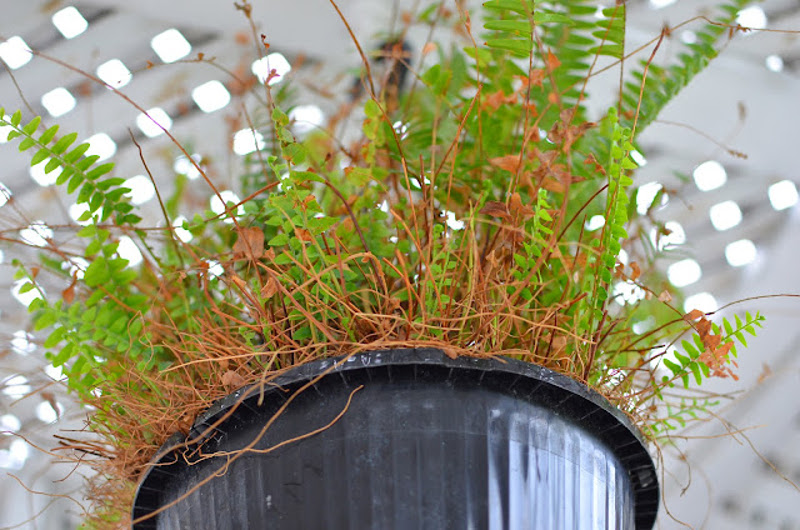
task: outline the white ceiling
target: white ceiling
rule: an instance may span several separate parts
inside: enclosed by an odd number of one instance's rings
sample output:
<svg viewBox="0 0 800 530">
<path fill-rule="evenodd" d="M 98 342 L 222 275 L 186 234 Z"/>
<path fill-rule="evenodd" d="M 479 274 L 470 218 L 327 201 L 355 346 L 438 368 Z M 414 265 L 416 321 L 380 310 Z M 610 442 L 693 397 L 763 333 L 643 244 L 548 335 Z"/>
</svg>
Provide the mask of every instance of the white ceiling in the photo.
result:
<svg viewBox="0 0 800 530">
<path fill-rule="evenodd" d="M 663 113 L 662 120 L 684 124 L 748 156 L 747 160 L 736 159 L 690 128 L 656 122 L 641 140 L 649 161 L 640 176 L 642 182 L 658 181 L 676 192 L 659 217 L 680 222 L 688 234 L 686 247 L 703 268 L 703 279 L 688 288 L 689 293 L 711 291 L 720 304 L 755 294 L 800 293 L 798 276 L 800 212 L 796 207 L 777 213 L 769 204 L 767 188 L 783 178 L 800 184 L 795 142 L 800 138 L 800 44 L 796 34 L 764 33 L 742 36 Z M 35 49 L 90 72 L 107 59 L 119 58 L 134 72 L 133 81 L 121 91 L 147 110 L 158 105 L 172 114 L 191 103 L 190 89 L 212 79 L 228 81 L 221 71 L 208 65 L 182 64 L 146 68 L 147 62 L 161 63 L 148 44 L 153 35 L 176 26 L 193 44 L 193 55 L 200 51 L 232 70 L 248 76 L 252 45 L 237 43 L 237 33 L 249 34 L 248 25 L 230 2 L 88 0 L 74 3 L 89 20 L 87 33 L 65 41 L 49 21 L 51 13 L 70 4 L 56 0 L 6 1 L 0 21 L 0 38 L 20 35 Z M 738 437 L 679 443 L 691 465 L 691 486 L 681 495 L 687 480 L 683 464 L 670 456 L 664 485 L 666 505 L 675 516 L 695 528 L 800 530 L 799 492 L 763 463 L 749 444 Z M 742 382 L 749 391 L 726 408 L 723 416 L 739 428 L 762 426 L 746 433 L 756 450 L 772 460 L 782 474 L 800 484 L 800 457 L 793 448 L 800 447 L 800 364 L 795 353 L 800 335 L 800 302 L 791 300 L 758 300 L 740 307 L 768 313 L 767 327 L 742 355 Z M 332 73 L 359 65 L 348 35 L 328 0 L 254 1 L 254 19 L 273 47 L 295 64 L 302 54 L 308 60 L 298 76 L 333 84 L 339 81 Z M 136 110 L 109 90 L 94 87 L 70 113 L 57 120 L 64 130 L 78 130 L 84 138 L 102 130 L 118 142 L 118 174 L 132 176 L 143 172 L 127 130 L 137 135 L 155 177 L 168 190 L 176 151 L 165 138 L 146 140 L 135 126 Z M 236 99 L 228 107 L 207 116 L 197 109 L 176 121 L 171 132 L 210 160 L 215 181 L 223 187 L 236 172 L 238 161 L 227 150 L 233 130 L 226 118 L 235 117 L 249 102 Z M 40 57 L 9 75 L 0 70 L 0 106 L 10 109 L 26 106 L 20 92 L 38 114 L 45 112 L 39 101 L 43 93 L 62 85 L 78 96 L 85 79 Z M 69 222 L 67 198 L 40 186 L 30 178 L 24 157 L 13 156 L 10 146 L 0 146 L 0 178 L 32 218 L 57 223 Z M 689 19 L 713 1 L 682 0 L 656 11 L 647 0 L 629 1 L 630 47 L 657 34 L 664 23 Z M 365 47 L 380 41 L 375 32 L 393 18 L 392 1 L 342 0 L 342 9 Z M 47 457 L 32 454 L 18 474 L 27 485 L 39 490 L 80 496 L 77 477 L 58 483 L 70 470 L 51 466 Z M 0 527 L 22 522 L 41 510 L 50 500 L 43 497 L 31 498 L 14 479 L 0 475 Z M 22 419 L 33 441 L 51 448 L 50 434 L 54 429 L 35 418 L 41 399 L 35 395 L 16 402 L 0 394 L 0 415 L 10 413 Z M 701 192 L 691 185 L 677 187 L 672 168 L 689 175 L 695 165 L 713 158 L 727 168 L 728 184 L 712 192 Z M 25 327 L 25 313 L 9 293 L 11 268 L 5 262 L 0 279 L 0 332 L 8 337 Z M 45 382 L 37 350 L 24 356 L 10 348 L 0 355 L 0 376 L 24 373 L 35 387 Z M 800 5 L 794 0 L 772 0 L 762 3 L 771 28 L 800 29 Z M 709 223 L 708 208 L 726 199 L 739 203 L 744 222 L 728 231 L 718 232 Z M 38 528 L 74 528 L 76 506 L 60 498 L 37 520 Z M 759 253 L 754 264 L 733 269 L 724 258 L 725 245 L 742 238 L 753 240 Z M 691 430 L 687 435 L 706 436 L 725 431 L 718 422 Z M 608 75 L 592 88 L 597 98 L 612 93 L 612 80 Z M 781 73 L 767 70 L 764 59 L 772 54 L 783 58 L 785 67 Z M 80 414 L 73 412 L 68 421 L 55 427 L 80 427 Z M 662 513 L 658 528 L 682 528 Z M 757 384 L 766 364 L 774 375 Z M 664 46 L 662 58 L 675 53 L 675 44 Z M 61 390 L 52 384 L 54 397 L 68 403 Z M 0 449 L 7 447 L 11 437 L 0 438 Z M 411 34 L 412 43 L 424 37 Z"/>
</svg>

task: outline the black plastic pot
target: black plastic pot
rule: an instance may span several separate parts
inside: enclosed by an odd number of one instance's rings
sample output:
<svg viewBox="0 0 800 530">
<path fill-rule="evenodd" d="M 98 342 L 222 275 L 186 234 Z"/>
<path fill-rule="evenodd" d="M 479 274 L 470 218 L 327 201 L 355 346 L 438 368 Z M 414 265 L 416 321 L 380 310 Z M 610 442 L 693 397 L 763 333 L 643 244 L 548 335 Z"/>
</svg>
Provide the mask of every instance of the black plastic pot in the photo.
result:
<svg viewBox="0 0 800 530">
<path fill-rule="evenodd" d="M 337 367 L 331 359 L 294 368 L 266 388 L 250 387 L 231 394 L 198 419 L 188 439 L 200 438 L 203 445 L 171 450 L 183 440 L 173 439 L 163 449 L 139 486 L 133 512 L 136 529 L 397 529 L 542 529 L 651 529 L 658 510 L 659 489 L 654 466 L 639 433 L 622 413 L 584 385 L 546 369 L 518 361 L 460 358 L 453 360 L 433 348 L 379 351 L 354 356 Z M 290 404 L 264 432 L 265 425 L 293 394 Z M 149 518 L 141 519 L 177 500 L 172 506 Z M 296 391 L 318 376 L 318 381 L 301 392 Z M 199 457 L 220 451 L 229 456 Z M 256 441 L 250 451 L 235 452 Z"/>
</svg>

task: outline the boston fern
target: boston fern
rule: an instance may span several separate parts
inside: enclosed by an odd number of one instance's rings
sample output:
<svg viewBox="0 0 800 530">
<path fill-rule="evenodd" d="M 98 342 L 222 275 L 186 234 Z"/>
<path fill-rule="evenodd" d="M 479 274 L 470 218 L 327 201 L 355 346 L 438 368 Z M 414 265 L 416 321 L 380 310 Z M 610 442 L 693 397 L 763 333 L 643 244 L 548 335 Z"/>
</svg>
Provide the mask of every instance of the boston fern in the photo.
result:
<svg viewBox="0 0 800 530">
<path fill-rule="evenodd" d="M 189 242 L 178 237 L 174 221 L 182 210 L 180 178 L 176 195 L 161 202 L 162 228 L 136 214 L 124 182 L 71 134 L 59 136 L 57 126 L 42 131 L 38 117 L 23 125 L 20 111 L 0 119 L 35 164 L 42 162 L 85 210 L 75 230 L 81 241 L 49 239 L 41 261 L 15 261 L 23 290 L 40 292 L 29 306 L 53 364 L 63 367 L 69 389 L 94 409 L 89 425 L 104 441 L 90 446 L 99 472 L 99 503 L 112 512 L 115 499 L 127 498 L 150 457 L 172 432 L 188 429 L 197 413 L 241 385 L 268 379 L 282 369 L 315 359 L 386 347 L 434 346 L 451 355 L 507 355 L 552 368 L 591 385 L 636 419 L 650 438 L 706 410 L 709 403 L 663 390 L 700 384 L 708 377 L 731 377 L 735 347 L 762 325 L 760 313 L 714 323 L 698 310 L 685 315 L 671 301 L 681 302 L 680 293 L 669 287 L 631 224 L 651 222 L 636 213 L 634 180 L 637 136 L 723 46 L 742 0 L 728 1 L 714 17 L 699 21 L 698 38 L 669 66 L 629 57 L 625 45 L 626 12 L 624 2 L 598 12 L 595 1 L 535 2 L 528 0 L 491 0 L 484 5 L 482 30 L 473 29 L 468 13 L 426 9 L 408 23 L 454 27 L 458 45 L 424 46 L 425 69 L 415 71 L 403 45 L 385 46 L 385 61 L 410 69 L 408 86 L 395 86 L 365 68 L 363 105 L 342 104 L 362 126 L 337 139 L 334 126 L 298 137 L 285 94 L 275 98 L 269 86 L 257 130 L 266 140 L 264 149 L 249 156 L 241 184 L 242 202 L 227 203 L 223 213 L 197 212 L 179 227 L 194 236 Z M 627 65 L 620 99 L 594 121 L 589 121 L 587 81 L 602 68 L 617 67 Z M 134 268 L 117 252 L 121 235 L 133 238 L 145 258 Z M 646 295 L 635 301 L 623 300 L 618 286 L 635 287 Z M 646 333 L 634 333 L 634 325 L 650 318 L 655 321 Z M 606 222 L 593 230 L 586 221 L 599 214 Z M 57 283 L 56 295 L 44 295 L 43 282 Z M 211 195 L 224 199 L 207 178 Z"/>
</svg>

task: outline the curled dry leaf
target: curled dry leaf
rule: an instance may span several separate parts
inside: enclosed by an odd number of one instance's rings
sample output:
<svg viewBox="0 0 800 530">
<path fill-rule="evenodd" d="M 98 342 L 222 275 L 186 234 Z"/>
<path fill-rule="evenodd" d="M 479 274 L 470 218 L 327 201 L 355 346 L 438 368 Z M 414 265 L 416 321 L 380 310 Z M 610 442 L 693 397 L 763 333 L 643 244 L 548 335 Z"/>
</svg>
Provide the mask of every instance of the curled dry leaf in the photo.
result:
<svg viewBox="0 0 800 530">
<path fill-rule="evenodd" d="M 665 290 L 660 293 L 658 297 L 659 301 L 664 302 L 668 302 L 672 301 L 672 296 L 669 292 L 668 290 Z"/>
<path fill-rule="evenodd" d="M 494 217 L 498 217 L 502 218 L 506 220 L 510 220 L 511 218 L 508 208 L 505 203 L 497 201 L 487 201 L 484 206 L 479 213 L 487 215 Z"/>
<path fill-rule="evenodd" d="M 300 228 L 295 228 L 294 232 L 295 232 L 296 237 L 302 241 L 309 242 L 313 241 L 314 239 L 312 235 L 308 230 Z"/>
<path fill-rule="evenodd" d="M 520 155 L 505 155 L 507 156 L 498 157 L 489 159 L 490 164 L 505 170 L 515 173 L 518 171 L 520 163 Z"/>
<path fill-rule="evenodd" d="M 66 304 L 70 304 L 74 301 L 75 295 L 75 289 L 77 281 L 77 275 L 73 274 L 72 281 L 68 287 L 62 291 L 62 298 Z"/>
<path fill-rule="evenodd" d="M 522 218 L 527 219 L 535 215 L 535 211 L 528 206 L 523 204 L 521 197 L 519 193 L 515 192 L 516 193 L 512 193 L 509 199 L 509 209 L 511 213 L 516 216 L 522 216 Z"/>
<path fill-rule="evenodd" d="M 221 383 L 229 390 L 233 390 L 239 388 L 245 384 L 245 380 L 241 375 L 234 371 L 228 370 L 223 374 Z"/>
<path fill-rule="evenodd" d="M 234 253 L 238 256 L 254 260 L 259 259 L 264 256 L 265 244 L 264 232 L 259 227 L 244 227 L 239 232 L 239 236 L 233 247 Z"/>
<path fill-rule="evenodd" d="M 263 299 L 267 300 L 271 298 L 278 292 L 278 284 L 274 277 L 270 276 L 265 283 L 261 289 L 260 293 Z"/>
<path fill-rule="evenodd" d="M 494 93 L 488 95 L 485 99 L 483 104 L 483 108 L 489 108 L 496 110 L 503 104 L 517 104 L 517 93 L 506 96 L 502 90 L 499 90 Z"/>
<path fill-rule="evenodd" d="M 630 262 L 630 266 L 632 270 L 630 277 L 631 280 L 635 281 L 639 278 L 641 274 L 641 270 L 637 262 Z"/>
<path fill-rule="evenodd" d="M 423 47 L 422 51 L 422 55 L 426 55 L 436 50 L 437 49 L 437 45 L 433 42 L 429 42 Z"/>
<path fill-rule="evenodd" d="M 566 189 L 565 185 L 557 180 L 551 177 L 545 177 L 541 183 L 541 187 L 546 190 L 556 193 L 564 193 Z"/>
<path fill-rule="evenodd" d="M 548 70 L 552 71 L 557 68 L 562 64 L 557 57 L 548 49 L 546 64 L 547 63 Z"/>
<path fill-rule="evenodd" d="M 689 321 L 693 321 L 701 318 L 705 315 L 704 314 L 703 312 L 697 309 L 695 309 L 683 316 L 684 320 Z"/>
</svg>

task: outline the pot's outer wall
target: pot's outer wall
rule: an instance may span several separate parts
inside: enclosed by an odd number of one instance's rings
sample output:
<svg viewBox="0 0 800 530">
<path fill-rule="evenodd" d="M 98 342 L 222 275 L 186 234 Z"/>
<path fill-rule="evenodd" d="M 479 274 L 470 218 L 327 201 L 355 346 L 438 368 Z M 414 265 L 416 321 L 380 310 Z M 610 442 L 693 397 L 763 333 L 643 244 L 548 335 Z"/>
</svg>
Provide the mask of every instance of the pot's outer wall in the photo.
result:
<svg viewBox="0 0 800 530">
<path fill-rule="evenodd" d="M 296 396 L 250 451 L 232 460 L 224 473 L 193 491 L 195 484 L 219 471 L 226 463 L 221 456 L 187 465 L 166 446 L 140 486 L 133 513 L 136 519 L 192 491 L 191 495 L 164 511 L 135 525 L 134 529 L 359 529 L 627 530 L 652 528 L 658 507 L 658 485 L 652 461 L 629 420 L 595 393 L 569 378 L 527 363 L 470 358 L 448 359 L 440 350 L 418 349 L 375 352 L 354 356 L 336 368 L 333 360 L 320 361 L 292 370 L 279 380 L 283 390 L 266 388 L 262 407 L 258 405 L 261 388 L 243 389 L 215 405 L 196 422 L 192 436 L 200 435 L 239 402 L 237 409 L 189 459 L 196 460 L 197 453 L 240 450 L 258 438 L 266 422 L 294 391 L 326 370 L 332 370 Z M 353 394 L 347 412 L 322 432 L 264 452 L 279 443 L 328 426 L 345 409 L 352 391 L 364 385 Z"/>
</svg>

